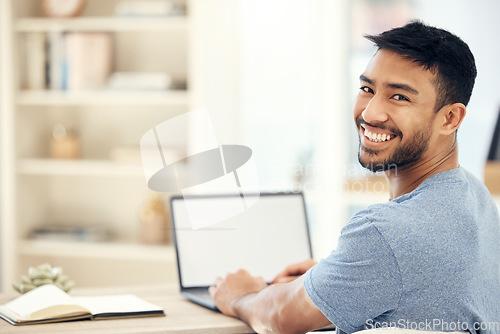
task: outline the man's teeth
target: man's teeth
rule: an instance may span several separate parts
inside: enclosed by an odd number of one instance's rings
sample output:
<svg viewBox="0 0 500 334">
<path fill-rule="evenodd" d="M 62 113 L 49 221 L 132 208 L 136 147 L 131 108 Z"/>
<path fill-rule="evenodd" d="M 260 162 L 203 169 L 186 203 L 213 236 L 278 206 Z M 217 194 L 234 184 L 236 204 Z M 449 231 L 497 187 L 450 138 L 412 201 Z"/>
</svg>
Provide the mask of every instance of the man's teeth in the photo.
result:
<svg viewBox="0 0 500 334">
<path fill-rule="evenodd" d="M 364 135 L 370 140 L 376 142 L 380 142 L 387 141 L 393 138 L 391 135 L 381 134 L 377 134 L 373 133 L 366 129 L 365 128 Z"/>
</svg>

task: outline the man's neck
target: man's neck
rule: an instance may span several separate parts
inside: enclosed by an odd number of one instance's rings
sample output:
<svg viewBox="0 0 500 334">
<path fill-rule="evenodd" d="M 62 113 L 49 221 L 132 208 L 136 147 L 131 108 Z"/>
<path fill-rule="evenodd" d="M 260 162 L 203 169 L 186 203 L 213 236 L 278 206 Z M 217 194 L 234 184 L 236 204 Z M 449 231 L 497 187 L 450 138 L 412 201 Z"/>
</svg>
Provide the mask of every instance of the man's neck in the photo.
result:
<svg viewBox="0 0 500 334">
<path fill-rule="evenodd" d="M 458 148 L 456 144 L 452 146 L 450 151 L 443 154 L 434 156 L 422 161 L 422 160 L 412 165 L 397 169 L 393 169 L 389 171 L 385 172 L 388 181 L 390 198 L 391 200 L 415 190 L 420 184 L 433 175 L 452 169 L 458 168 Z"/>
</svg>

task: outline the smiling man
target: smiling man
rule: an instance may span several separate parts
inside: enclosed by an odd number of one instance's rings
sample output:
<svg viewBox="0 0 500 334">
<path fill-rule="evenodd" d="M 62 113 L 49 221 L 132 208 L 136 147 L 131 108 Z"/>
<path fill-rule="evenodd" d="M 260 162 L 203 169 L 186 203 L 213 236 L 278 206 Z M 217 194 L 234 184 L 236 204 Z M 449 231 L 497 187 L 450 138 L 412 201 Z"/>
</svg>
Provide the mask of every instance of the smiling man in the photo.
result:
<svg viewBox="0 0 500 334">
<path fill-rule="evenodd" d="M 368 328 L 393 326 L 430 331 L 459 331 L 475 333 L 500 333 L 500 224 L 497 209 L 485 187 L 458 164 L 457 130 L 465 116 L 476 75 L 474 58 L 468 47 L 460 38 L 445 31 L 413 21 L 406 26 L 368 37 L 379 48 L 360 77 L 360 90 L 354 109 L 354 118 L 360 138 L 359 161 L 368 170 L 385 172 L 389 185 L 390 199 L 388 203 L 374 205 L 355 214 L 342 231 L 336 250 L 317 264 L 311 260 L 291 266 L 279 273 L 271 286 L 243 270 L 216 280 L 210 291 L 222 313 L 243 319 L 259 333 L 300 333 L 334 324 L 340 332 L 350 333 Z"/>
</svg>

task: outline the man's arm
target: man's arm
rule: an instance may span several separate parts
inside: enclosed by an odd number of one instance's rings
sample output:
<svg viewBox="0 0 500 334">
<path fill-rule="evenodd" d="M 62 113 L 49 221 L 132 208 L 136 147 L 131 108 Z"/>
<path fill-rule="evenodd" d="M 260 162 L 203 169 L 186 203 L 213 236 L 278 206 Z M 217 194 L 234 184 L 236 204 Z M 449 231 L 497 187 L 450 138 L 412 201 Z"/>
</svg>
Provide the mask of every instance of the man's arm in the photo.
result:
<svg viewBox="0 0 500 334">
<path fill-rule="evenodd" d="M 330 322 L 313 303 L 308 296 L 303 285 L 303 276 L 291 282 L 284 284 L 275 284 L 267 287 L 262 279 L 253 277 L 247 271 L 241 270 L 234 274 L 230 274 L 224 279 L 218 279 L 215 285 L 210 288 L 210 292 L 218 308 L 225 314 L 242 319 L 252 327 L 257 333 L 303 333 L 330 325 Z"/>
<path fill-rule="evenodd" d="M 309 259 L 302 262 L 293 264 L 288 266 L 273 279 L 272 284 L 279 283 L 287 283 L 292 281 L 296 279 L 302 275 L 315 265 L 318 263 L 313 259 Z"/>
</svg>

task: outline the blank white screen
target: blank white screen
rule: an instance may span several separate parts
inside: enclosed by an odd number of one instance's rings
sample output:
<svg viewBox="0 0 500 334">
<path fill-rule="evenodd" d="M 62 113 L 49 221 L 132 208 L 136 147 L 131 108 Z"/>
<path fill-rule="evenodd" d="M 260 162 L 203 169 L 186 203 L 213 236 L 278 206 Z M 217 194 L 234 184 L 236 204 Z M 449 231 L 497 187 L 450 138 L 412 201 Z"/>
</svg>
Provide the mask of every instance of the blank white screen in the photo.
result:
<svg viewBox="0 0 500 334">
<path fill-rule="evenodd" d="M 298 194 L 261 195 L 256 204 L 243 212 L 229 219 L 200 230 L 192 230 L 184 201 L 204 201 L 204 207 L 219 210 L 226 205 L 237 205 L 243 200 L 238 197 L 219 197 L 173 199 L 172 208 L 182 284 L 185 287 L 207 286 L 212 284 L 217 276 L 223 277 L 230 272 L 234 272 L 241 268 L 248 270 L 252 275 L 261 276 L 268 282 L 288 265 L 311 258 L 305 211 L 302 196 Z"/>
</svg>

